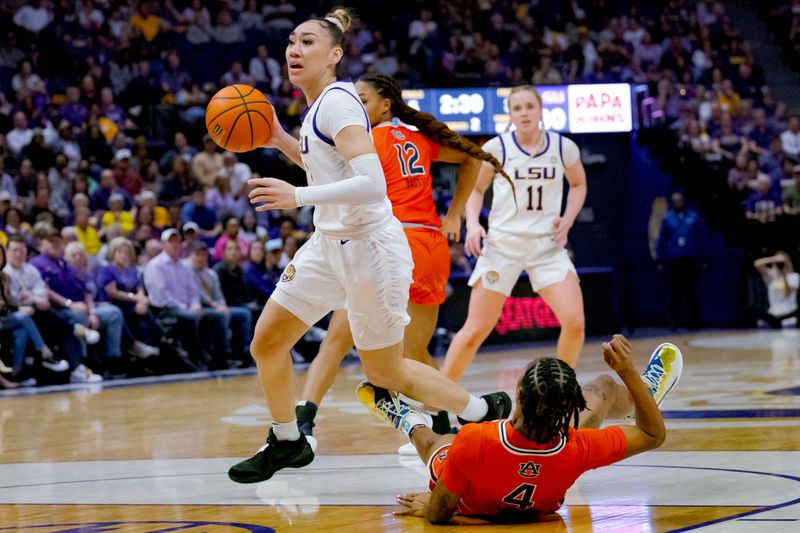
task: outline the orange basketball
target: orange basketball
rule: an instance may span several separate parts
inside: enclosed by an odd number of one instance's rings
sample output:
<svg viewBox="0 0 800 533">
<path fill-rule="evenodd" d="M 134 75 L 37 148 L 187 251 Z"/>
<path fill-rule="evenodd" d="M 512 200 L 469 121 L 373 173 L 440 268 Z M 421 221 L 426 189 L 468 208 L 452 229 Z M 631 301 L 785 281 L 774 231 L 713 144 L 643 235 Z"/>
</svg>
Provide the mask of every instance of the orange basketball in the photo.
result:
<svg viewBox="0 0 800 533">
<path fill-rule="evenodd" d="M 247 85 L 238 84 L 225 87 L 218 91 L 210 101 L 206 110 L 206 126 L 209 134 L 217 145 L 232 152 L 245 152 L 261 146 L 271 137 L 272 129 L 273 108 L 270 102 L 262 92 L 255 88 Z"/>
</svg>

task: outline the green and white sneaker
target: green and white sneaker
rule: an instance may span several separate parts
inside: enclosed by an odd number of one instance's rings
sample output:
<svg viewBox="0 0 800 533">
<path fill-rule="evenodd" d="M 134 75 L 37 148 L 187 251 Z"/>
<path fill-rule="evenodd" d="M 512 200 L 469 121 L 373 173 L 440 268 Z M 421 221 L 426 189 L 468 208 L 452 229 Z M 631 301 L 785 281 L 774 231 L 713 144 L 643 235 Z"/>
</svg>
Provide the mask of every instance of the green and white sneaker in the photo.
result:
<svg viewBox="0 0 800 533">
<path fill-rule="evenodd" d="M 432 428 L 432 419 L 429 415 L 419 412 L 401 400 L 396 393 L 373 385 L 367 381 L 363 381 L 357 388 L 357 394 L 359 399 L 370 411 L 374 415 L 407 436 L 409 436 L 411 429 L 419 425 L 424 425 L 428 428 Z"/>
<path fill-rule="evenodd" d="M 683 359 L 682 354 L 678 347 L 670 343 L 663 343 L 656 348 L 651 357 L 642 375 L 642 379 L 647 386 L 657 405 L 659 405 L 665 397 L 673 388 L 681 376 L 683 365 Z"/>
</svg>

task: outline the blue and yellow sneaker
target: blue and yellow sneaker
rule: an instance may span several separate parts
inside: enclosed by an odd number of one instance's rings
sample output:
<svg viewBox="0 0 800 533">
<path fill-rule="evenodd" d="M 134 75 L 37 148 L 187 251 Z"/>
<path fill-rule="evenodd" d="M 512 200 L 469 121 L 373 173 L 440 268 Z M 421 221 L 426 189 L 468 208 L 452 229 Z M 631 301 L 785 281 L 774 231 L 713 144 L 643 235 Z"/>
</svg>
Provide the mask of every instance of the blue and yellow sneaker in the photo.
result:
<svg viewBox="0 0 800 533">
<path fill-rule="evenodd" d="M 682 373 L 683 361 L 682 354 L 678 347 L 670 343 L 663 343 L 656 348 L 651 357 L 642 375 L 642 379 L 648 387 L 657 405 L 661 403 L 664 398 L 676 384 Z"/>
<path fill-rule="evenodd" d="M 432 418 L 428 415 L 414 409 L 400 399 L 397 394 L 386 389 L 375 386 L 367 381 L 363 381 L 357 388 L 357 394 L 359 399 L 370 411 L 374 415 L 407 436 L 409 436 L 411 429 L 419 425 L 424 425 L 428 428 L 432 428 Z"/>
</svg>

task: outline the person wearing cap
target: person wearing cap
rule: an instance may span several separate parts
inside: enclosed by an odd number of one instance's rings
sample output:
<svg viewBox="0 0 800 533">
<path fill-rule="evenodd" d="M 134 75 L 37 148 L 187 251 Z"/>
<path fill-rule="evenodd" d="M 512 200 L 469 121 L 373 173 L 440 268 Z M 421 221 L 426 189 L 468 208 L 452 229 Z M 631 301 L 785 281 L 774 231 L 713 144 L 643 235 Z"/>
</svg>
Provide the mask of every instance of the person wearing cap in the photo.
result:
<svg viewBox="0 0 800 533">
<path fill-rule="evenodd" d="M 224 325 L 219 314 L 206 315 L 201 304 L 200 289 L 192 269 L 181 261 L 181 236 L 176 228 L 168 228 L 160 235 L 163 251 L 147 263 L 144 269 L 144 282 L 154 314 L 160 319 L 172 319 L 176 321 L 176 336 L 184 349 L 194 357 L 194 363 L 201 367 L 206 363 L 204 353 L 208 353 L 202 348 L 213 344 L 214 334 L 218 336 L 220 330 L 224 332 Z"/>
<path fill-rule="evenodd" d="M 282 253 L 282 241 L 278 238 L 269 240 L 263 244 L 258 239 L 251 244 L 248 254 L 248 262 L 245 266 L 245 278 L 248 291 L 255 298 L 259 305 L 263 307 L 276 288 L 281 272 L 279 265 Z"/>
<path fill-rule="evenodd" d="M 125 198 L 121 193 L 115 192 L 109 196 L 108 204 L 109 210 L 104 213 L 101 220 L 101 225 L 104 230 L 112 224 L 119 224 L 121 230 L 124 235 L 129 235 L 134 229 L 135 225 L 133 215 L 130 211 L 124 210 Z"/>
<path fill-rule="evenodd" d="M 213 244 L 222 231 L 222 225 L 218 220 L 216 212 L 205 205 L 205 194 L 202 190 L 198 189 L 193 192 L 191 202 L 183 205 L 181 209 L 181 218 L 182 222 L 186 223 L 191 221 L 197 224 L 198 228 L 197 232 L 199 236 L 209 244 Z"/>
<path fill-rule="evenodd" d="M 127 148 L 122 148 L 116 152 L 113 160 L 114 166 L 114 177 L 118 186 L 123 189 L 132 197 L 139 194 L 143 187 L 144 183 L 141 175 L 130 167 L 130 160 L 132 156 L 131 151 Z"/>
<path fill-rule="evenodd" d="M 184 262 L 192 269 L 200 290 L 200 298 L 205 317 L 217 316 L 215 323 L 219 323 L 223 327 L 213 335 L 214 347 L 212 354 L 216 355 L 217 359 L 211 361 L 211 369 L 228 367 L 226 360 L 230 360 L 233 353 L 245 360 L 244 356 L 249 350 L 252 328 L 252 319 L 250 311 L 246 308 L 238 307 L 228 307 L 225 297 L 222 291 L 220 279 L 216 271 L 208 267 L 209 251 L 208 245 L 201 241 L 197 241 L 191 245 L 189 257 Z M 237 349 L 232 352 L 227 332 L 230 328 Z"/>
<path fill-rule="evenodd" d="M 191 245 L 195 242 L 199 240 L 198 229 L 199 231 L 199 226 L 193 222 L 186 222 L 181 228 L 182 235 L 183 239 L 181 253 L 181 258 L 187 258 L 189 255 Z"/>
<path fill-rule="evenodd" d="M 47 286 L 49 303 L 58 318 L 73 325 L 73 334 L 82 340 L 75 354 L 81 358 L 86 356 L 86 343 L 95 344 L 101 339 L 97 329 L 100 325 L 91 295 L 86 288 L 84 280 L 63 258 L 63 242 L 59 231 L 47 223 L 37 223 L 34 229 L 34 235 L 39 240 L 40 254 L 32 259 L 29 264 L 37 269 Z M 92 383 L 102 381 L 101 377 L 94 374 L 84 364 L 78 364 L 73 370 L 71 377 L 72 382 Z M 120 351 L 112 348 L 110 355 L 119 357 Z"/>
<path fill-rule="evenodd" d="M 217 146 L 208 134 L 203 136 L 203 151 L 194 156 L 192 163 L 192 169 L 203 190 L 213 187 L 218 177 L 225 172 L 225 166 L 222 154 L 218 152 Z"/>
</svg>

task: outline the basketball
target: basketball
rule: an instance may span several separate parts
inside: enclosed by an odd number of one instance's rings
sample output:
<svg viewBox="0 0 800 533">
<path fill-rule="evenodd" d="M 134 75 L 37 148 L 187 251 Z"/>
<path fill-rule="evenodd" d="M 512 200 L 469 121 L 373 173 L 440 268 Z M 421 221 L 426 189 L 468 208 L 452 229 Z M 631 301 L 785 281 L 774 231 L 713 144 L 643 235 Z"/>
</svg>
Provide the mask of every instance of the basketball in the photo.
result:
<svg viewBox="0 0 800 533">
<path fill-rule="evenodd" d="M 216 144 L 222 148 L 234 152 L 246 152 L 263 145 L 270 137 L 272 133 L 272 125 L 273 109 L 271 104 L 264 94 L 256 88 L 246 85 L 237 84 L 224 87 L 213 96 L 206 109 L 206 126 L 209 134 Z"/>
</svg>

